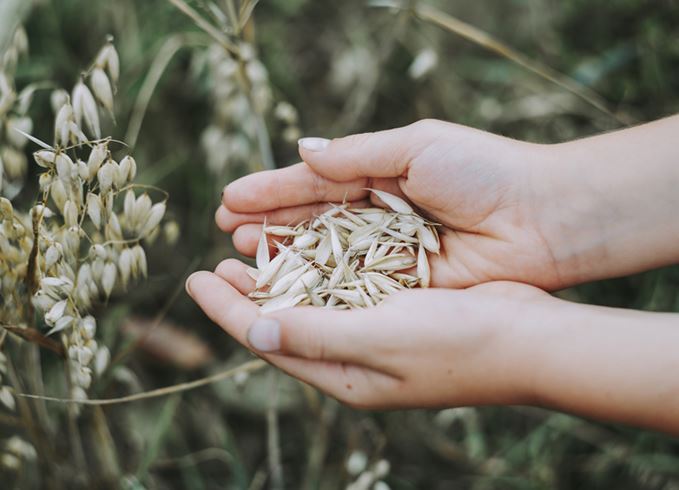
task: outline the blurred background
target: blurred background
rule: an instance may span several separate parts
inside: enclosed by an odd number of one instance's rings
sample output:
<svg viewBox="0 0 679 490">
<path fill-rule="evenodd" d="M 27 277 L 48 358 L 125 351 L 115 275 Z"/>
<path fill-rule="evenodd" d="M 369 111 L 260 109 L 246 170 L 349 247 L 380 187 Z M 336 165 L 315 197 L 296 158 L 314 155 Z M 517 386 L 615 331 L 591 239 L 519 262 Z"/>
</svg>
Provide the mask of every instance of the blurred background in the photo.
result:
<svg viewBox="0 0 679 490">
<path fill-rule="evenodd" d="M 559 142 L 679 113 L 679 2 L 671 0 L 509 0 L 403 2 L 415 10 L 390 8 L 364 1 L 263 0 L 258 2 L 138 0 L 58 0 L 37 2 L 25 20 L 31 54 L 17 65 L 17 87 L 44 80 L 48 87 L 71 87 L 111 33 L 121 57 L 121 76 L 116 101 L 116 123 L 107 130 L 130 145 L 138 164 L 140 181 L 169 191 L 168 213 L 181 230 L 175 244 L 160 239 L 149 252 L 149 280 L 95 309 L 101 340 L 112 350 L 113 364 L 89 392 L 92 399 L 125 396 L 209 376 L 252 359 L 251 355 L 210 322 L 183 292 L 184 278 L 196 268 L 212 269 L 225 258 L 238 256 L 228 237 L 217 231 L 213 219 L 223 185 L 247 172 L 297 163 L 296 140 L 301 135 L 330 137 L 405 125 L 421 118 L 439 118 L 534 142 Z M 267 367 L 193 390 L 125 403 L 83 408 L 77 421 L 86 463 L 78 465 L 68 441 L 64 404 L 46 404 L 54 418 L 52 455 L 2 472 L 2 488 L 297 489 L 401 489 L 679 489 L 679 441 L 667 436 L 531 408 L 481 408 L 373 413 L 352 410 Z M 631 277 L 591 284 L 558 293 L 569 300 L 661 311 L 679 311 L 679 273 L 675 267 Z M 50 142 L 53 119 L 48 90 L 38 90 L 31 106 L 35 136 Z M 43 357 L 47 395 L 65 396 L 60 383 L 49 378 L 59 360 L 48 352 Z M 37 193 L 35 169 L 31 169 L 14 206 L 31 205 Z M 0 420 L 0 438 L 27 431 L 10 418 Z M 496 38 L 498 45 L 482 47 L 478 31 L 461 30 L 456 19 Z M 219 39 L 239 48 L 236 61 Z M 528 59 L 531 71 L 516 62 Z M 204 22 L 217 31 L 206 34 Z"/>
</svg>

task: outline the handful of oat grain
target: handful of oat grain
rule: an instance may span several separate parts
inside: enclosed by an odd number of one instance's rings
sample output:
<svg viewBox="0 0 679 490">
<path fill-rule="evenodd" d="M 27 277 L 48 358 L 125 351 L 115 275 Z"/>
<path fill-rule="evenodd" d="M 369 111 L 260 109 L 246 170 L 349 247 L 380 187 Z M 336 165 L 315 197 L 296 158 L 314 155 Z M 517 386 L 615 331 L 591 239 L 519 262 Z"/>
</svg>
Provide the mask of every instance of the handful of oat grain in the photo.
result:
<svg viewBox="0 0 679 490">
<path fill-rule="evenodd" d="M 347 204 L 335 205 L 323 214 L 292 227 L 264 225 L 256 256 L 257 269 L 249 269 L 249 274 L 256 282 L 256 290 L 249 295 L 262 309 L 263 313 L 300 305 L 310 305 L 342 309 L 374 306 L 391 294 L 402 289 L 430 286 L 430 271 L 427 252 L 439 254 L 440 244 L 436 225 L 417 215 L 410 205 L 400 198 L 386 192 L 371 189 L 392 211 L 379 208 L 349 208 Z M 267 234 L 281 238 L 275 244 L 279 252 L 274 258 L 270 258 Z M 415 276 L 405 271 L 416 268 Z"/>
</svg>

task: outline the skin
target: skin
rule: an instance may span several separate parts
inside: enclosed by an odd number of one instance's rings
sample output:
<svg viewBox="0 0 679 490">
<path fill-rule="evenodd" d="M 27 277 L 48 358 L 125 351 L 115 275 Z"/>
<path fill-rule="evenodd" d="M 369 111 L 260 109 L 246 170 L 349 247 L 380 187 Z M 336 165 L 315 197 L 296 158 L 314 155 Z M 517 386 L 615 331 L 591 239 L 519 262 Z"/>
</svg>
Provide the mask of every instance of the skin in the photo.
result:
<svg viewBox="0 0 679 490">
<path fill-rule="evenodd" d="M 368 205 L 367 186 L 402 195 L 442 225 L 442 254 L 431 259 L 433 289 L 402 292 L 372 309 L 349 311 L 295 308 L 262 316 L 246 295 L 254 286 L 243 263 L 233 259 L 222 262 L 214 273 L 198 272 L 187 281 L 187 290 L 208 316 L 242 343 L 288 373 L 353 406 L 364 408 L 433 407 L 496 404 L 525 404 L 545 406 L 597 418 L 632 424 L 679 434 L 679 355 L 679 315 L 638 312 L 567 303 L 544 292 L 596 279 L 627 274 L 679 261 L 679 221 L 672 215 L 679 206 L 679 166 L 672 136 L 678 134 L 678 116 L 635 128 L 559 145 L 538 145 L 512 140 L 458 125 L 425 120 L 403 128 L 327 141 L 306 139 L 299 147 L 304 162 L 287 168 L 250 175 L 228 185 L 215 219 L 222 230 L 232 233 L 236 247 L 246 255 L 254 255 L 263 220 L 276 224 L 291 224 L 324 210 L 324 202 L 348 200 L 357 205 Z"/>
</svg>

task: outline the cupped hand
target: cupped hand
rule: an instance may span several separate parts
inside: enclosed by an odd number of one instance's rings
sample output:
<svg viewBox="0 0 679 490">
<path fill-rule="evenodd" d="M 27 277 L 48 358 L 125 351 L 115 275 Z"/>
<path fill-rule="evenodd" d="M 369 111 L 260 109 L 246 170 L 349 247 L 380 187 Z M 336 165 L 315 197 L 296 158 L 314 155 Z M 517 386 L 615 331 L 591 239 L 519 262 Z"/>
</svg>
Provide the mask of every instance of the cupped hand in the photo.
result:
<svg viewBox="0 0 679 490">
<path fill-rule="evenodd" d="M 535 288 L 517 283 L 490 283 L 464 290 L 430 289 L 411 290 L 396 294 L 374 308 L 344 311 L 313 307 L 298 307 L 260 316 L 259 307 L 245 296 L 254 289 L 254 282 L 246 273 L 247 266 L 233 258 L 220 263 L 215 272 L 197 272 L 186 282 L 189 293 L 210 318 L 241 343 L 283 370 L 352 406 L 364 408 L 392 408 L 527 403 L 531 401 L 533 362 L 524 347 L 530 345 L 531 332 L 527 325 L 557 300 Z"/>
<path fill-rule="evenodd" d="M 441 224 L 442 249 L 440 256 L 432 258 L 432 286 L 458 288 L 498 280 L 522 281 L 547 289 L 556 289 L 576 281 L 564 276 L 541 229 L 541 207 L 533 181 L 533 168 L 551 157 L 545 146 L 516 141 L 466 127 L 437 121 L 425 120 L 406 127 L 373 133 L 355 135 L 330 141 L 317 138 L 307 138 L 300 141 L 300 153 L 304 162 L 282 169 L 251 174 L 228 185 L 223 193 L 223 204 L 217 212 L 216 221 L 222 230 L 233 233 L 234 243 L 242 254 L 253 256 L 264 218 L 271 224 L 293 224 L 323 211 L 329 202 L 347 201 L 357 206 L 369 205 L 369 200 L 379 201 L 365 189 L 376 188 L 405 197 L 431 218 Z"/>
</svg>

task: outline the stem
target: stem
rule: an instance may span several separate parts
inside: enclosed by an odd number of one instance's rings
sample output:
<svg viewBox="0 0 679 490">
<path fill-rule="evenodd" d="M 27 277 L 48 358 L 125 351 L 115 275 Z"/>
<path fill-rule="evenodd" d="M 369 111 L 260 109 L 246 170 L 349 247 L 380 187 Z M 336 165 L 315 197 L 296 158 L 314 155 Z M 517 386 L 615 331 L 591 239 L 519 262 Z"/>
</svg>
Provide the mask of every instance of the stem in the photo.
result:
<svg viewBox="0 0 679 490">
<path fill-rule="evenodd" d="M 102 480 L 107 483 L 113 485 L 121 471 L 116 452 L 116 447 L 107 422 L 105 413 L 102 408 L 96 407 L 93 412 L 91 423 L 93 427 L 92 434 L 92 441 L 98 461 Z"/>
<path fill-rule="evenodd" d="M 71 452 L 78 475 L 78 479 L 84 478 L 85 482 L 89 480 L 89 474 L 87 470 L 87 466 L 83 449 L 81 435 L 77 424 L 78 406 L 74 403 L 69 403 L 68 408 L 68 426 Z M 72 391 L 73 385 L 70 374 L 71 367 L 68 359 L 65 363 L 66 381 L 68 392 Z"/>
<path fill-rule="evenodd" d="M 270 486 L 271 490 L 283 490 L 284 486 L 282 463 L 281 462 L 280 437 L 278 418 L 279 387 L 278 378 L 281 374 L 277 371 L 273 369 L 270 373 L 269 403 L 266 411 L 267 431 L 268 460 L 270 476 Z"/>
<path fill-rule="evenodd" d="M 45 393 L 44 384 L 42 374 L 40 353 L 37 344 L 26 343 L 27 354 L 24 358 L 24 368 L 26 371 L 30 389 L 34 392 L 39 393 Z M 41 427 L 43 432 L 51 437 L 53 435 L 51 430 L 49 417 L 46 405 L 44 400 L 34 400 L 34 406 L 37 420 Z"/>
<path fill-rule="evenodd" d="M 196 25 L 208 34 L 229 52 L 238 57 L 239 51 L 238 47 L 229 40 L 224 33 L 221 32 L 185 2 L 182 0 L 167 0 L 188 17 L 192 19 Z"/>
<path fill-rule="evenodd" d="M 175 393 L 194 389 L 226 379 L 230 378 L 241 372 L 253 372 L 268 366 L 267 362 L 257 359 L 209 376 L 192 381 L 121 397 L 105 399 L 92 399 L 80 400 L 68 398 L 62 398 L 45 396 L 18 392 L 17 397 L 37 399 L 61 403 L 76 403 L 82 405 L 98 406 L 119 404 L 164 396 Z"/>
<path fill-rule="evenodd" d="M 38 459 L 41 475 L 44 476 L 44 482 L 49 483 L 48 488 L 53 488 L 55 484 L 49 484 L 52 480 L 53 466 L 57 461 L 57 456 L 53 448 L 41 432 L 39 427 L 35 423 L 34 418 L 29 403 L 18 395 L 16 399 L 19 413 L 23 427 L 29 435 L 30 439 L 38 454 Z M 16 372 L 11 358 L 7 355 L 7 369 L 10 382 L 16 393 L 20 393 L 22 390 L 21 382 Z"/>
<path fill-rule="evenodd" d="M 302 488 L 305 490 L 315 490 L 320 488 L 320 483 L 323 472 L 323 465 L 327 454 L 329 430 L 335 421 L 338 409 L 338 404 L 333 398 L 326 398 L 323 407 L 319 416 L 317 426 L 314 431 L 314 435 L 311 444 L 308 455 L 308 461 Z"/>
<path fill-rule="evenodd" d="M 240 76 L 238 77 L 243 91 L 246 95 L 257 126 L 257 137 L 260 155 L 262 160 L 262 165 L 263 169 L 271 170 L 276 168 L 270 141 L 269 135 L 263 115 L 258 109 L 252 94 L 252 84 L 247 74 L 244 62 L 239 56 L 238 58 L 239 72 Z M 253 169 L 257 171 L 262 169 Z"/>
</svg>

